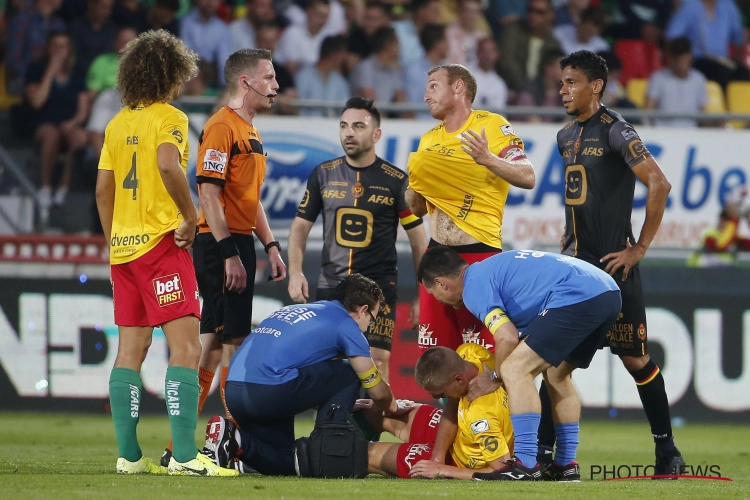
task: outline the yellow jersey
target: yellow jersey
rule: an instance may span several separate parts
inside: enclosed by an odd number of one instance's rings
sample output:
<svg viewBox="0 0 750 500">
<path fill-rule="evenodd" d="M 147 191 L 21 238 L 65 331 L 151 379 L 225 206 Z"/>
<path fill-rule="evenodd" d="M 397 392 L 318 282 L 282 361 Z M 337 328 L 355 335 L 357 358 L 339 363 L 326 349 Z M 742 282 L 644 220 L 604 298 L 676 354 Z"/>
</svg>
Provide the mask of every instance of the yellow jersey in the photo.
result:
<svg viewBox="0 0 750 500">
<path fill-rule="evenodd" d="M 165 235 L 178 227 L 182 218 L 176 205 L 167 191 L 160 174 L 157 163 L 157 147 L 165 143 L 174 144 L 180 152 L 182 170 L 186 170 L 188 158 L 188 118 L 184 113 L 167 103 L 156 103 L 149 106 L 134 109 L 124 108 L 110 121 L 105 131 L 105 138 L 98 169 L 114 171 L 115 191 L 114 212 L 110 245 L 110 264 L 122 264 L 134 260 L 156 246 Z"/>
<path fill-rule="evenodd" d="M 470 404 L 466 397 L 460 398 L 458 408 L 458 430 L 450 452 L 455 464 L 460 467 L 475 469 L 486 467 L 488 463 L 497 460 L 506 454 L 512 454 L 514 437 L 508 406 L 507 395 L 502 387 L 493 393 L 480 397 Z M 478 367 L 480 373 L 485 370 L 484 365 L 494 367 L 495 361 L 494 356 L 483 346 L 472 343 L 461 344 L 456 351 L 462 358 Z"/>
<path fill-rule="evenodd" d="M 471 112 L 468 120 L 459 130 L 448 134 L 443 122 L 422 136 L 417 151 L 410 154 L 408 162 L 409 187 L 426 198 L 428 211 L 431 215 L 436 207 L 446 213 L 461 230 L 483 243 L 495 248 L 502 248 L 502 224 L 505 204 L 510 185 L 487 168 L 476 163 L 461 147 L 460 135 L 470 129 L 480 135 L 483 128 L 488 140 L 490 152 L 504 159 L 511 161 L 525 158 L 524 145 L 507 120 L 498 114 L 476 110 Z"/>
</svg>

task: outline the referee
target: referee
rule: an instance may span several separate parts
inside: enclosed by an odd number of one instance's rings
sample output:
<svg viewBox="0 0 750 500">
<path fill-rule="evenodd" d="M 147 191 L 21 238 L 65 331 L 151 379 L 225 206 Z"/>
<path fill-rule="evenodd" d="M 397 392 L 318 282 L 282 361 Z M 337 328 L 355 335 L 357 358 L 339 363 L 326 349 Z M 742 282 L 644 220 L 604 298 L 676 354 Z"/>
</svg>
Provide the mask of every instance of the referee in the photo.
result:
<svg viewBox="0 0 750 500">
<path fill-rule="evenodd" d="M 374 146 L 381 137 L 380 114 L 371 100 L 359 96 L 348 100 L 342 113 L 339 126 L 341 144 L 346 154 L 317 166 L 310 175 L 305 194 L 291 227 L 288 241 L 289 273 L 289 293 L 294 302 L 303 303 L 308 301 L 308 282 L 302 271 L 303 257 L 309 232 L 320 213 L 323 212 L 324 240 L 321 273 L 318 282 L 316 300 L 327 300 L 338 282 L 347 275 L 359 273 L 375 281 L 384 293 L 386 303 L 366 333 L 373 359 L 384 379 L 388 382 L 388 363 L 394 333 L 397 296 L 397 255 L 395 246 L 399 221 L 406 232 L 410 243 L 415 273 L 427 245 L 421 219 L 413 215 L 404 200 L 408 179 L 405 173 L 375 154 Z M 411 308 L 409 319 L 416 327 L 419 314 L 418 296 Z"/>
</svg>

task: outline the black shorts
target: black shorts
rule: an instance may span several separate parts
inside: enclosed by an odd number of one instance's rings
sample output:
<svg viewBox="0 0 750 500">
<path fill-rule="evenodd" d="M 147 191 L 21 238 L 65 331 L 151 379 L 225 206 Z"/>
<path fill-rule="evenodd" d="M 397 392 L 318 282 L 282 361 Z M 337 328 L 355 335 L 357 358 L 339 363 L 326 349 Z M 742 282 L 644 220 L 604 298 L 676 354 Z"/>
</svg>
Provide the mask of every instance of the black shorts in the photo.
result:
<svg viewBox="0 0 750 500">
<path fill-rule="evenodd" d="M 630 356 L 639 357 L 647 354 L 647 327 L 645 305 L 641 282 L 640 271 L 638 265 L 629 271 L 627 281 L 622 281 L 622 271 L 617 272 L 613 278 L 620 288 L 622 300 L 622 310 L 617 320 L 605 337 L 601 347 L 610 347 L 612 353 L 619 356 Z"/>
<path fill-rule="evenodd" d="M 240 259 L 247 273 L 247 285 L 242 294 L 225 290 L 225 275 L 224 262 L 215 239 L 211 233 L 198 233 L 193 246 L 193 256 L 199 291 L 204 300 L 201 314 L 200 333 L 216 333 L 220 343 L 235 338 L 241 338 L 250 334 L 251 327 L 256 259 L 254 239 L 252 235 L 233 233 L 231 236 L 239 252 Z"/>
<path fill-rule="evenodd" d="M 557 368 L 563 360 L 578 368 L 587 368 L 609 330 L 617 318 L 621 307 L 620 293 L 616 291 L 609 291 L 585 301 L 563 307 L 545 310 L 534 319 L 523 332 L 527 345 L 546 361 Z"/>
<path fill-rule="evenodd" d="M 371 326 L 365 334 L 370 346 L 390 351 L 392 346 L 395 328 L 397 297 L 397 288 L 395 280 L 394 282 L 382 282 L 378 283 L 385 297 L 385 304 L 380 310 L 376 318 L 376 324 Z M 328 288 L 319 288 L 316 293 L 316 300 L 329 300 L 333 290 Z"/>
</svg>

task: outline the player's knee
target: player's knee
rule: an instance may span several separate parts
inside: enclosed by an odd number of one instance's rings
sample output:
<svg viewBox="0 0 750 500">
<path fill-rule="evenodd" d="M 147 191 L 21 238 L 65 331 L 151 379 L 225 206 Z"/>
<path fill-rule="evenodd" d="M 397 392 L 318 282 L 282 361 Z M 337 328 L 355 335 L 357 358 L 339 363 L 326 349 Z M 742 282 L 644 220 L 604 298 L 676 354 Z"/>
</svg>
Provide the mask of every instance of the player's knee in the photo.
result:
<svg viewBox="0 0 750 500">
<path fill-rule="evenodd" d="M 527 374 L 522 372 L 521 365 L 513 360 L 509 359 L 501 365 L 499 375 L 503 381 L 515 381 Z"/>
<path fill-rule="evenodd" d="M 647 353 L 646 355 L 636 357 L 632 356 L 619 356 L 625 368 L 630 372 L 638 371 L 639 370 L 646 366 L 646 364 L 650 361 L 650 357 Z"/>
</svg>

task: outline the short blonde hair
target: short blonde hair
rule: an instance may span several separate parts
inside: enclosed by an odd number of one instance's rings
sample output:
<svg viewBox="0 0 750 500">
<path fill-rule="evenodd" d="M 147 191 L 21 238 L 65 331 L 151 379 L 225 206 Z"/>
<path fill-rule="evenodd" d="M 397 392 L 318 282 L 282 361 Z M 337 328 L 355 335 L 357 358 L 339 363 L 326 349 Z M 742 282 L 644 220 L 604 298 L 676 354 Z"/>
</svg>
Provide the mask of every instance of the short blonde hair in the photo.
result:
<svg viewBox="0 0 750 500">
<path fill-rule="evenodd" d="M 447 64 L 445 65 L 439 65 L 434 67 L 427 72 L 428 76 L 433 74 L 441 70 L 446 70 L 450 86 L 458 80 L 460 80 L 464 83 L 466 90 L 466 96 L 470 104 L 473 103 L 477 92 L 477 84 L 475 78 L 467 68 L 459 64 Z"/>
</svg>

